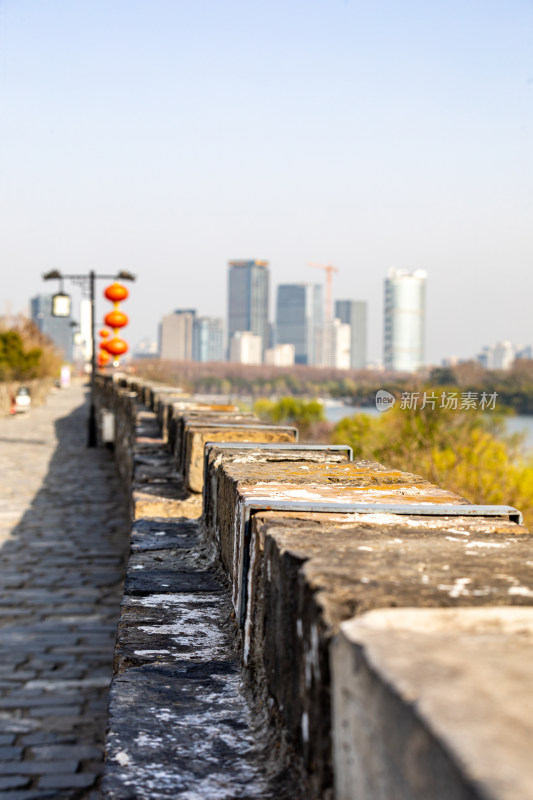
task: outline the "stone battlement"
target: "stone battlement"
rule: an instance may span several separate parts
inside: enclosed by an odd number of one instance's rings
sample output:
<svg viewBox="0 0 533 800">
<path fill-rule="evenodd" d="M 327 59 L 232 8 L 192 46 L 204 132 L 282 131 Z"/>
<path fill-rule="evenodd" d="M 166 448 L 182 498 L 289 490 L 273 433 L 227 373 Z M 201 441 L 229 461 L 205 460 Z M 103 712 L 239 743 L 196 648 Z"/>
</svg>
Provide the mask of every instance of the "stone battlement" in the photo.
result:
<svg viewBox="0 0 533 800">
<path fill-rule="evenodd" d="M 519 512 L 507 506 L 478 506 L 419 477 L 369 461 L 353 461 L 350 447 L 300 444 L 294 427 L 267 425 L 233 407 L 202 404 L 175 389 L 120 376 L 97 379 L 100 413 L 113 419 L 115 451 L 120 472 L 131 493 L 132 538 L 111 696 L 104 797 L 108 800 L 132 798 L 335 798 L 339 800 L 447 800 L 461 798 L 529 800 L 533 795 L 533 771 L 528 754 L 533 736 L 533 563 L 531 534 L 522 526 Z"/>
</svg>

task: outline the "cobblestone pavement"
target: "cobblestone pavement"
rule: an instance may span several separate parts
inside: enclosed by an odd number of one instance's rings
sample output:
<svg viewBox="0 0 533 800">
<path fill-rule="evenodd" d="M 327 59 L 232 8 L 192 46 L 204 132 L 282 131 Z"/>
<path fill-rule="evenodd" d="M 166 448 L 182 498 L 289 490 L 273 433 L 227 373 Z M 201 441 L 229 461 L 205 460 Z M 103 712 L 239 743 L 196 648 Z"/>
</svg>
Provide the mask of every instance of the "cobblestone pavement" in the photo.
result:
<svg viewBox="0 0 533 800">
<path fill-rule="evenodd" d="M 14 418 L 0 418 L 0 797 L 5 800 L 97 800 L 102 769 L 108 688 L 111 680 L 114 639 L 122 594 L 122 581 L 129 537 L 127 511 L 110 452 L 102 448 L 87 449 L 85 387 L 78 384 L 50 395 L 46 405 Z"/>
</svg>

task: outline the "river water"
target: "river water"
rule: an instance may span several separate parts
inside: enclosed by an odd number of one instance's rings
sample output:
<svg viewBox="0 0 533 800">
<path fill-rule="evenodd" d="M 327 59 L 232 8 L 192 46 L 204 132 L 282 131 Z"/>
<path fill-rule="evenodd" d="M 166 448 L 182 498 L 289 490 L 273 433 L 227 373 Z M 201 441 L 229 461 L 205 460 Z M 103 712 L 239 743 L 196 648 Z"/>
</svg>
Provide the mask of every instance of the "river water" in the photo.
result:
<svg viewBox="0 0 533 800">
<path fill-rule="evenodd" d="M 358 407 L 345 405 L 341 403 L 336 403 L 328 400 L 324 405 L 326 417 L 329 422 L 338 423 L 342 418 L 353 416 L 354 414 L 363 413 L 372 416 L 377 416 L 382 412 L 378 412 L 376 408 L 370 407 Z M 507 416 L 506 423 L 508 432 L 512 434 L 517 433 L 524 434 L 524 449 L 533 453 L 533 416 L 525 415 Z"/>
</svg>

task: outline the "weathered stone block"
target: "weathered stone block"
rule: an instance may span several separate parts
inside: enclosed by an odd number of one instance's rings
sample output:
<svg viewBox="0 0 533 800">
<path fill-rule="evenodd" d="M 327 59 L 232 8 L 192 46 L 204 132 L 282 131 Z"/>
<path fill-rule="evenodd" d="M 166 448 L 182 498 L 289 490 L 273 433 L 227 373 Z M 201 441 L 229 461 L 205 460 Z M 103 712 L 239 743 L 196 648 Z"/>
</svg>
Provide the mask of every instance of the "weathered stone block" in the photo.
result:
<svg viewBox="0 0 533 800">
<path fill-rule="evenodd" d="M 202 500 L 201 495 L 191 495 L 187 493 L 181 498 L 170 499 L 165 496 L 159 497 L 139 491 L 134 491 L 132 495 L 132 519 L 136 520 L 149 517 L 156 517 L 197 519 L 201 517 L 202 511 Z"/>
<path fill-rule="evenodd" d="M 179 469 L 183 472 L 185 471 L 185 432 L 192 423 L 205 424 L 208 422 L 225 424 L 234 423 L 247 423 L 257 421 L 259 425 L 260 423 L 252 412 L 229 411 L 222 413 L 220 411 L 204 407 L 196 409 L 188 410 L 184 413 L 179 411 L 173 419 L 172 426 L 173 431 L 172 438 L 172 451 L 176 458 Z"/>
<path fill-rule="evenodd" d="M 466 504 L 466 500 L 455 494 L 441 489 L 418 476 L 390 470 L 374 462 L 363 461 L 337 465 L 319 464 L 268 464 L 244 465 L 232 463 L 223 464 L 218 471 L 215 537 L 232 586 L 235 606 L 238 614 L 242 618 L 243 572 L 245 560 L 251 556 L 244 548 L 246 505 L 256 502 L 266 505 L 279 501 L 293 501 L 310 507 L 313 502 L 331 506 L 333 512 L 335 505 L 366 504 L 390 504 L 407 505 L 415 503 L 431 504 Z"/>
<path fill-rule="evenodd" d="M 296 443 L 292 444 L 282 443 L 278 444 L 272 443 L 272 448 L 265 444 L 260 448 L 250 447 L 239 449 L 235 446 L 239 443 L 235 443 L 229 448 L 223 445 L 206 445 L 204 449 L 204 485 L 203 489 L 204 501 L 204 520 L 208 534 L 214 538 L 217 524 L 217 501 L 219 481 L 219 470 L 222 464 L 231 463 L 247 466 L 246 474 L 257 474 L 251 470 L 262 470 L 263 466 L 256 466 L 270 464 L 274 465 L 302 463 L 304 465 L 310 463 L 347 464 L 351 455 L 349 449 L 339 450 L 318 446 L 314 449 L 303 449 Z"/>
<path fill-rule="evenodd" d="M 342 621 L 375 608 L 398 606 L 430 606 L 532 605 L 531 568 L 527 563 L 533 538 L 523 527 L 509 521 L 469 518 L 416 518 L 385 514 L 343 515 L 260 512 L 254 518 L 248 574 L 245 643 L 250 667 L 263 678 L 293 745 L 313 775 L 316 797 L 331 784 L 329 667 L 328 652 L 331 639 Z"/>
<path fill-rule="evenodd" d="M 293 442 L 297 440 L 297 430 L 289 426 L 274 426 L 243 420 L 241 425 L 236 420 L 226 422 L 190 423 L 185 424 L 183 440 L 183 469 L 187 488 L 195 492 L 201 492 L 203 488 L 204 454 L 204 446 L 206 441 L 253 442 Z"/>
<path fill-rule="evenodd" d="M 181 445 L 178 445 L 178 439 L 181 443 L 182 428 L 184 416 L 194 416 L 207 415 L 209 416 L 240 413 L 235 405 L 227 404 L 209 404 L 197 401 L 193 398 L 170 403 L 166 410 L 166 426 L 168 438 L 169 451 L 175 455 L 180 452 Z"/>
<path fill-rule="evenodd" d="M 533 796 L 533 763 L 530 755 L 533 738 L 533 608 L 491 608 L 483 609 L 411 609 L 375 611 L 343 624 L 332 650 L 336 792 L 336 800 L 386 800 L 444 800 L 457 799 L 528 800 Z"/>
</svg>

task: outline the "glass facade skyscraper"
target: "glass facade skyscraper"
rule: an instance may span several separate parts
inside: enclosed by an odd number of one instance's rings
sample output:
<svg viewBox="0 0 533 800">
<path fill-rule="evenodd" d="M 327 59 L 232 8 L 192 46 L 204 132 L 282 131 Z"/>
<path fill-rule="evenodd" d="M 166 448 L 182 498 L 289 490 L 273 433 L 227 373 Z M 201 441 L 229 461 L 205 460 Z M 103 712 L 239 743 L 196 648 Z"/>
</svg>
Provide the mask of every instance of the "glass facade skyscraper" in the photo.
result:
<svg viewBox="0 0 533 800">
<path fill-rule="evenodd" d="M 235 260 L 229 262 L 228 281 L 228 341 L 237 332 L 250 332 L 260 336 L 262 341 L 262 353 L 269 345 L 269 270 L 267 261 L 253 260 Z"/>
<path fill-rule="evenodd" d="M 31 318 L 41 332 L 49 337 L 54 343 L 57 348 L 63 352 L 64 360 L 71 362 L 73 357 L 73 329 L 71 317 L 54 317 L 52 314 L 52 295 L 40 294 L 31 299 L 30 303 L 31 309 Z"/>
<path fill-rule="evenodd" d="M 385 281 L 384 340 L 384 367 L 388 370 L 407 372 L 414 372 L 424 365 L 425 355 L 425 289 L 427 273 L 421 269 L 412 273 L 391 269 Z"/>
<path fill-rule="evenodd" d="M 193 336 L 193 360 L 199 362 L 216 362 L 224 360 L 224 324 L 222 319 L 210 317 L 198 317 L 194 319 Z"/>
<path fill-rule="evenodd" d="M 299 283 L 301 284 L 282 284 L 278 286 L 276 308 L 276 344 L 293 344 L 295 349 L 295 363 L 312 365 L 316 363 L 316 329 L 323 324 L 323 296 L 321 284 Z"/>
<path fill-rule="evenodd" d="M 335 304 L 335 317 L 339 319 L 342 323 L 350 325 L 351 330 L 350 335 L 350 367 L 353 369 L 364 369 L 367 361 L 366 346 L 367 306 L 366 301 L 338 300 Z"/>
</svg>

